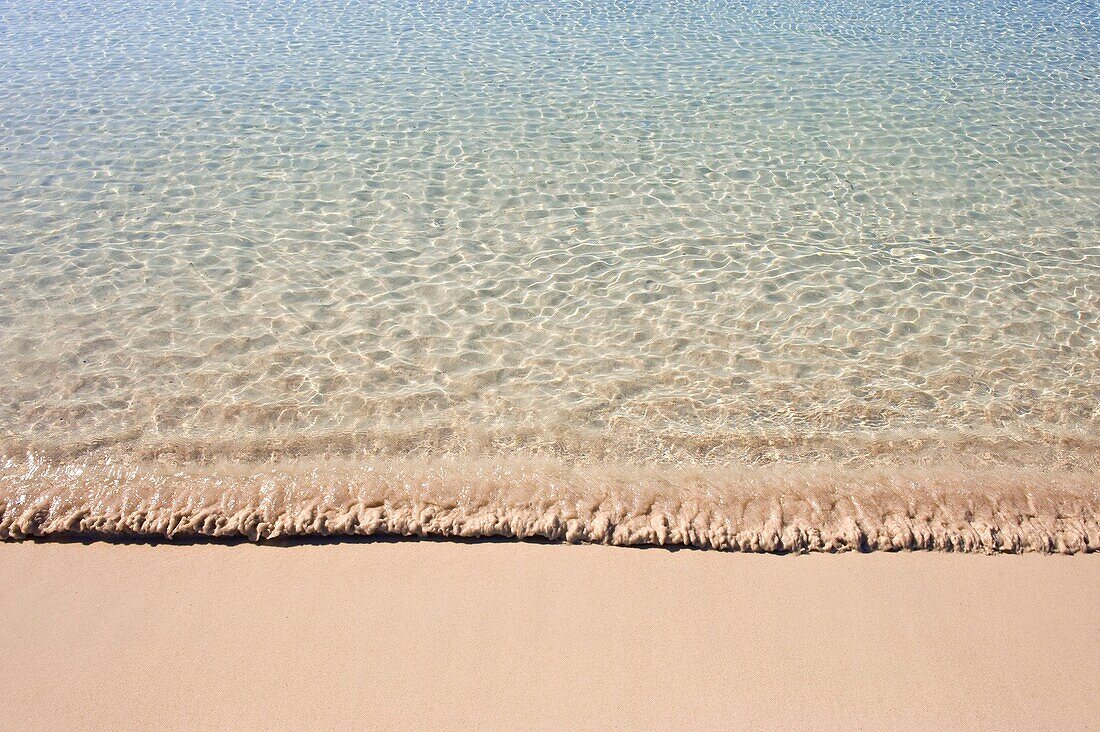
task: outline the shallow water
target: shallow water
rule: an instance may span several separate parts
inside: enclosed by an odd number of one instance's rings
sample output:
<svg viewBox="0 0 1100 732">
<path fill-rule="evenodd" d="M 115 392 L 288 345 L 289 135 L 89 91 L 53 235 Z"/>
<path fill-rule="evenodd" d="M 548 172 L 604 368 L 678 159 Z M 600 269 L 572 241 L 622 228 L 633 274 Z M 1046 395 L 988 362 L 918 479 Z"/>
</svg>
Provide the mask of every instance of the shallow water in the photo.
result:
<svg viewBox="0 0 1100 732">
<path fill-rule="evenodd" d="M 885 483 L 926 480 L 932 465 L 970 476 L 1022 475 L 1028 491 L 1071 482 L 1095 504 L 1100 452 L 1100 25 L 1092 2 L 595 2 L 201 2 L 0 0 L 0 450 L 9 509 L 64 485 L 74 496 L 73 472 L 182 470 L 202 481 L 249 481 L 281 461 L 321 466 L 357 483 L 377 460 L 423 466 L 477 460 L 464 482 L 515 460 L 551 460 L 582 484 L 614 465 L 620 488 L 662 470 L 661 485 L 677 486 L 687 468 L 740 476 L 742 470 L 894 471 Z M 308 502 L 310 482 L 294 478 L 296 496 Z M 789 473 L 763 481 L 790 489 Z M 116 478 L 134 496 L 141 480 Z"/>
</svg>

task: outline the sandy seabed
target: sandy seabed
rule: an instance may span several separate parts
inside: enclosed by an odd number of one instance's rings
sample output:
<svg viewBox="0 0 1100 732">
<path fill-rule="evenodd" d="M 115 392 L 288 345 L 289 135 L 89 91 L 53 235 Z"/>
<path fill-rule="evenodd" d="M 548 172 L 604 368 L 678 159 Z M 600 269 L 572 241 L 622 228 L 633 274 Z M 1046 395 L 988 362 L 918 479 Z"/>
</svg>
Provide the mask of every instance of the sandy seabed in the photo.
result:
<svg viewBox="0 0 1100 732">
<path fill-rule="evenodd" d="M 1095 556 L 993 556 L 923 553 L 776 556 L 499 542 L 399 541 L 296 545 L 0 543 L 0 623 L 4 629 L 6 671 L 0 677 L 5 724 L 24 729 L 225 729 L 330 728 L 733 729 L 849 728 L 1086 729 L 1100 717 L 1100 563 Z"/>
</svg>

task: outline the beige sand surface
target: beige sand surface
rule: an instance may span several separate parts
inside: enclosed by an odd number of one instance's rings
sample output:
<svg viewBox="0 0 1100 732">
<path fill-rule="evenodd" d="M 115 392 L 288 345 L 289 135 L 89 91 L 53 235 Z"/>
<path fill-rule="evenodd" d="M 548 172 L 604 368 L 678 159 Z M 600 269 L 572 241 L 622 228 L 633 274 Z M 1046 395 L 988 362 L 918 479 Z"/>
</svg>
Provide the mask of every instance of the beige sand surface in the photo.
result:
<svg viewBox="0 0 1100 732">
<path fill-rule="evenodd" d="M 479 728 L 489 725 L 529 728 L 623 729 L 694 728 L 706 729 L 839 728 L 851 724 L 896 728 L 1038 729 L 1064 725 L 1086 730 L 1100 721 L 1100 556 L 902 554 L 779 556 L 508 543 L 401 542 L 302 546 L 0 544 L 0 626 L 4 640 L 0 728 L 281 728 Z"/>
</svg>

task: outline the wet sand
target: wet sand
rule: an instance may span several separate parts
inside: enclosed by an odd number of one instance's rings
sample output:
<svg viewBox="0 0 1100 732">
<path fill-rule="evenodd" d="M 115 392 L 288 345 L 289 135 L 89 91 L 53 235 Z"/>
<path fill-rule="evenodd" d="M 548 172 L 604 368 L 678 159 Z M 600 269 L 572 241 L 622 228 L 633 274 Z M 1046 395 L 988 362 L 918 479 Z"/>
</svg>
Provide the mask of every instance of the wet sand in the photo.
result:
<svg viewBox="0 0 1100 732">
<path fill-rule="evenodd" d="M 838 728 L 852 724 L 884 727 L 1043 728 L 1065 725 L 1086 728 L 1100 716 L 1100 562 L 1096 556 L 992 556 L 927 553 L 778 556 L 513 543 L 397 542 L 278 547 L 249 545 L 0 544 L 0 617 L 5 639 L 5 672 L 0 677 L 5 723 L 24 728 L 276 728 L 284 726 L 453 729 L 492 726 L 543 728 Z"/>
</svg>

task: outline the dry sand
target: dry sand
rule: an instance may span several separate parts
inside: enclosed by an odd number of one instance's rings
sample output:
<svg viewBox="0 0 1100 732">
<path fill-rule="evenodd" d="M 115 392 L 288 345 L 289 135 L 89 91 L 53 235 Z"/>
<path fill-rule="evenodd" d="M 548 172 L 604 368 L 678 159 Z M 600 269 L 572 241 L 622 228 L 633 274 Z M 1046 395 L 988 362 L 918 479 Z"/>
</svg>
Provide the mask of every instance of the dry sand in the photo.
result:
<svg viewBox="0 0 1100 732">
<path fill-rule="evenodd" d="M 512 543 L 398 542 L 293 546 L 0 544 L 0 610 L 6 661 L 0 684 L 4 727 L 13 728 L 307 728 L 616 728 L 839 728 L 845 726 L 1037 729 L 1064 725 L 1087 730 L 1100 719 L 1100 556 L 901 554 L 778 556 Z"/>
</svg>

